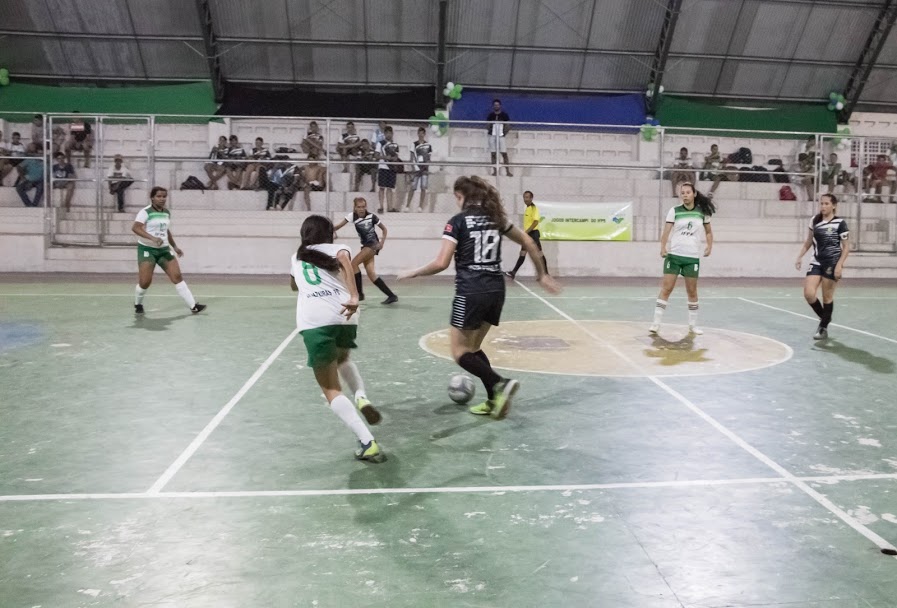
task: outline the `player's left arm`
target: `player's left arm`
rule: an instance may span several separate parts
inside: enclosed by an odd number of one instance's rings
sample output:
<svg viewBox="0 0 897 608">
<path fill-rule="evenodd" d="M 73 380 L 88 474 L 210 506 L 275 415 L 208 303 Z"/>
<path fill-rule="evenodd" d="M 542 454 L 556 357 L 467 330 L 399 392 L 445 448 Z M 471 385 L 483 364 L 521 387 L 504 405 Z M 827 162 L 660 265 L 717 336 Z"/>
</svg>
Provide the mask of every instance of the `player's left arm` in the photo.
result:
<svg viewBox="0 0 897 608">
<path fill-rule="evenodd" d="M 385 245 L 387 238 L 388 231 L 386 227 L 382 221 L 377 223 L 377 227 L 379 227 L 382 233 L 382 237 L 377 248 L 378 251 L 382 249 Z"/>
<path fill-rule="evenodd" d="M 297 292 L 298 290 L 298 286 L 296 283 L 295 278 L 291 273 L 290 278 L 290 286 L 292 291 Z"/>
<path fill-rule="evenodd" d="M 168 240 L 171 247 L 175 252 L 178 257 L 183 257 L 183 252 L 176 244 L 172 233 L 169 229 L 168 236 Z"/>
<path fill-rule="evenodd" d="M 402 272 L 396 278 L 400 280 L 422 276 L 428 276 L 437 274 L 448 268 L 454 255 L 457 243 L 453 240 L 444 237 L 440 250 L 435 259 L 426 265 L 416 269 Z"/>
<path fill-rule="evenodd" d="M 350 296 L 349 300 L 343 304 L 341 314 L 348 319 L 358 310 L 359 304 L 359 297 L 354 278 L 354 272 L 352 268 L 351 259 L 346 249 L 342 249 L 337 252 L 336 258 L 340 264 L 341 268 L 341 277 L 349 292 Z"/>
<path fill-rule="evenodd" d="M 705 231 L 706 243 L 704 254 L 705 257 L 710 256 L 713 244 L 713 235 L 711 225 L 710 223 L 705 223 L 704 226 Z"/>
</svg>

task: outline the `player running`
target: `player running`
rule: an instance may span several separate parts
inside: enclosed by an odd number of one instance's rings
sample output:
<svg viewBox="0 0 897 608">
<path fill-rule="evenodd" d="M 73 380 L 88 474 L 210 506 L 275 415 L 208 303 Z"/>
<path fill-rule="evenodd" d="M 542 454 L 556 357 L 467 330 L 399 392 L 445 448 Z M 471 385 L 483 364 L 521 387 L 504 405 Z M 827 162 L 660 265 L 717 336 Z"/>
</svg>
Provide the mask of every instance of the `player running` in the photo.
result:
<svg viewBox="0 0 897 608">
<path fill-rule="evenodd" d="M 387 229 L 376 214 L 367 212 L 366 199 L 358 197 L 353 200 L 353 212 L 349 214 L 334 227 L 334 231 L 337 231 L 348 223 L 352 222 L 361 241 L 361 249 L 352 261 L 355 282 L 359 300 L 364 300 L 361 270 L 362 264 L 369 278 L 388 298 L 381 303 L 387 305 L 397 302 L 398 298 L 377 274 L 375 268 L 375 256 L 379 254 L 385 244 L 387 237 Z M 379 227 L 383 234 L 382 241 L 377 234 L 374 227 Z"/>
</svg>

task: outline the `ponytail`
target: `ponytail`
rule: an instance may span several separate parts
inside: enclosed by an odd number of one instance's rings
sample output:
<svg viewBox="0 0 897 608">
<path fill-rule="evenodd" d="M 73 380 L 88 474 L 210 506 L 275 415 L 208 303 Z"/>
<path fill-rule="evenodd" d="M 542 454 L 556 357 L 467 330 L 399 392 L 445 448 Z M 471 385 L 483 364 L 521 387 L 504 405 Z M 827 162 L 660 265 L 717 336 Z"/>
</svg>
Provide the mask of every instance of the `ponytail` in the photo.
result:
<svg viewBox="0 0 897 608">
<path fill-rule="evenodd" d="M 333 225 L 328 218 L 318 215 L 310 215 L 303 223 L 300 230 L 301 243 L 297 251 L 297 259 L 328 271 L 334 272 L 340 269 L 340 264 L 337 259 L 320 251 L 309 248 L 313 245 L 329 243 L 333 243 Z"/>
</svg>

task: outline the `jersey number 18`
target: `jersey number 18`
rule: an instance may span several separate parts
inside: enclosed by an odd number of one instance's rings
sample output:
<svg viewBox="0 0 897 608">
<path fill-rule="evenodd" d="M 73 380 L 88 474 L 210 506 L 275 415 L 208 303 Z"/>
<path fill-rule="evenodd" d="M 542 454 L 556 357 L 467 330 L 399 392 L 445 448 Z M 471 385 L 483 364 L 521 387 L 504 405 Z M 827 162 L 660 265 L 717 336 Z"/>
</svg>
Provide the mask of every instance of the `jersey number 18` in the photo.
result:
<svg viewBox="0 0 897 608">
<path fill-rule="evenodd" d="M 477 231 L 470 233 L 475 242 L 474 260 L 477 264 L 497 262 L 499 252 L 498 245 L 500 241 L 499 230 L 489 230 Z"/>
</svg>

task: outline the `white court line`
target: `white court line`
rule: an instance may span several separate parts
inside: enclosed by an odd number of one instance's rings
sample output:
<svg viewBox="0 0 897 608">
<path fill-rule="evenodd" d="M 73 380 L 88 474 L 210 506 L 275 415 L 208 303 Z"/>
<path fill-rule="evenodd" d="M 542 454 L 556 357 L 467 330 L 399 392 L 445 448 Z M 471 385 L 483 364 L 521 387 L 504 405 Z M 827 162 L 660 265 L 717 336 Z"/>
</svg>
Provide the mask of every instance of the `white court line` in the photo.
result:
<svg viewBox="0 0 897 608">
<path fill-rule="evenodd" d="M 739 300 L 782 312 L 812 320 L 818 323 L 819 319 L 815 317 L 766 304 L 739 296 Z M 897 340 L 859 329 L 835 323 L 829 325 L 864 335 L 876 338 L 897 344 Z"/>
<path fill-rule="evenodd" d="M 252 387 L 289 344 L 299 332 L 298 328 L 293 330 L 269 356 L 239 390 L 194 439 L 180 455 L 148 490 L 146 494 L 156 496 L 192 456 L 232 409 Z"/>
<path fill-rule="evenodd" d="M 617 482 L 597 484 L 574 484 L 495 486 L 424 487 L 413 488 L 405 487 L 314 490 L 258 490 L 236 491 L 203 491 L 123 493 L 85 493 L 17 495 L 0 495 L 0 502 L 59 501 L 79 500 L 148 499 L 266 498 L 271 497 L 322 497 L 356 495 L 429 494 L 485 494 L 539 492 L 596 491 L 620 489 L 627 490 L 670 488 L 694 488 L 743 485 L 785 484 L 790 481 L 781 477 L 762 477 L 756 478 L 679 480 L 636 482 Z M 897 480 L 897 473 L 885 474 L 846 475 L 798 477 L 802 482 L 831 484 L 842 481 Z"/>
<path fill-rule="evenodd" d="M 581 329 L 586 334 L 635 368 L 643 372 L 645 376 L 657 386 L 673 397 L 719 432 L 778 474 L 786 481 L 790 482 L 857 532 L 875 544 L 880 549 L 897 550 L 892 544 L 858 521 L 827 498 L 743 439 L 662 380 L 650 374 L 613 345 L 592 332 L 585 326 L 521 283 L 517 284 L 534 297 Z"/>
</svg>

